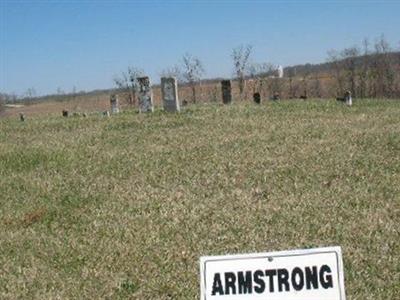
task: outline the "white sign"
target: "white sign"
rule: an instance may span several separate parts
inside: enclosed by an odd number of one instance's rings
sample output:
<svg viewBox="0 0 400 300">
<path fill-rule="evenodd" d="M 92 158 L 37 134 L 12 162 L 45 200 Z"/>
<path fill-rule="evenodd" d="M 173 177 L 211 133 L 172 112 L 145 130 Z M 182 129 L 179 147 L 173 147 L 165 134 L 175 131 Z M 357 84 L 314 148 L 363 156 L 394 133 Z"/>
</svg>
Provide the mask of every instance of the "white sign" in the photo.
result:
<svg viewBox="0 0 400 300">
<path fill-rule="evenodd" d="M 201 300 L 301 300 L 345 300 L 344 282 L 342 256 L 340 247 L 325 248 L 239 255 L 217 256 L 201 257 L 200 261 L 201 277 Z"/>
</svg>

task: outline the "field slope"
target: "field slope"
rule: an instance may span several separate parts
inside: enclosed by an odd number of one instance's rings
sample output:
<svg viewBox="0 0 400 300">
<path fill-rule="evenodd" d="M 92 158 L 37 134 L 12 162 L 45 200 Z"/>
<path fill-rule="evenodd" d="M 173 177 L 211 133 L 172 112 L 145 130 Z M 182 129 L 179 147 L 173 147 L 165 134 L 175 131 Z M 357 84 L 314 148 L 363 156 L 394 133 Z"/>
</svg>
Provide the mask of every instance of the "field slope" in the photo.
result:
<svg viewBox="0 0 400 300">
<path fill-rule="evenodd" d="M 193 106 L 179 114 L 166 114 L 160 111 L 150 115 L 140 115 L 130 111 L 108 118 L 98 116 L 64 118 L 57 116 L 30 118 L 24 123 L 9 118 L 0 121 L 0 299 L 199 299 L 199 256 L 204 255 L 228 254 L 340 245 L 343 249 L 347 299 L 400 299 L 400 233 L 400 101 L 358 101 L 351 109 L 331 101 L 320 101 L 268 103 L 258 106 L 243 104 L 224 106 L 213 104 Z"/>
</svg>

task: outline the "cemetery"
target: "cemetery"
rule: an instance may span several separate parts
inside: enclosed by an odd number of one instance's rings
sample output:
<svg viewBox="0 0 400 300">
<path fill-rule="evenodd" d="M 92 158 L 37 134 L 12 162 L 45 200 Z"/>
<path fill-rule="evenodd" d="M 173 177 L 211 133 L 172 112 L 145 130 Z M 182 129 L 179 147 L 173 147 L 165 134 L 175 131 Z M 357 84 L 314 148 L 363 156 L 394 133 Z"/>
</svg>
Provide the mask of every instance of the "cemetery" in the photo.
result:
<svg viewBox="0 0 400 300">
<path fill-rule="evenodd" d="M 345 90 L 334 98 L 310 98 L 306 88 L 295 100 L 288 97 L 288 81 L 281 66 L 277 77 L 252 79 L 223 79 L 205 84 L 180 84 L 175 76 L 162 76 L 159 84 L 152 84 L 152 79 L 144 74 L 134 79 L 137 84 L 133 93 L 118 89 L 103 93 L 100 101 L 73 100 L 59 103 L 47 102 L 9 108 L 13 113 L 0 120 L 0 195 L 7 195 L 0 203 L 2 207 L 0 239 L 5 251 L 0 259 L 5 271 L 0 277 L 1 297 L 16 296 L 22 298 L 59 298 L 212 299 L 228 296 L 252 298 L 260 296 L 295 295 L 312 300 L 326 297 L 340 300 L 346 297 L 372 299 L 395 299 L 400 297 L 394 276 L 399 259 L 392 259 L 398 249 L 398 211 L 400 179 L 399 159 L 400 107 L 396 99 L 353 99 L 351 90 Z M 264 252 L 266 240 L 269 250 L 303 248 L 339 245 L 345 254 L 344 262 L 340 261 L 340 273 L 325 262 L 303 266 L 242 269 L 234 271 L 216 271 L 210 275 L 201 274 L 201 292 L 198 288 L 198 258 L 211 254 Z M 386 270 L 377 286 L 368 284 L 368 279 L 377 268 Z M 23 287 L 12 279 L 25 277 Z"/>
<path fill-rule="evenodd" d="M 103 1 L 7 1 L 1 1 L 0 93 L 0 300 L 26 299 L 253 300 L 399 300 L 400 296 L 400 79 L 399 3 L 392 1 L 288 1 Z"/>
<path fill-rule="evenodd" d="M 228 84 L 220 86 L 220 102 L 191 105 L 179 107 L 178 89 L 172 79 L 164 79 L 165 109 L 161 106 L 151 108 L 151 89 L 145 86 L 141 94 L 142 114 L 136 109 L 119 108 L 119 113 L 111 113 L 118 95 L 109 97 L 103 109 L 107 118 L 89 111 L 86 117 L 62 117 L 61 110 L 49 116 L 27 116 L 24 123 L 13 117 L 0 120 L 0 131 L 1 257 L 0 293 L 3 299 L 11 295 L 21 298 L 108 298 L 159 299 L 199 299 L 199 257 L 206 254 L 245 253 L 326 245 L 341 245 L 344 255 L 346 294 L 351 299 L 396 299 L 398 295 L 396 275 L 398 242 L 398 208 L 399 182 L 400 107 L 395 100 L 356 100 L 351 107 L 334 100 L 326 101 L 309 99 L 305 101 L 292 100 L 245 102 L 229 96 Z M 370 285 L 370 278 L 376 270 L 386 270 L 380 275 L 383 280 Z M 226 106 L 222 100 L 222 93 L 229 99 Z M 263 288 L 254 281 L 253 288 Z"/>
</svg>

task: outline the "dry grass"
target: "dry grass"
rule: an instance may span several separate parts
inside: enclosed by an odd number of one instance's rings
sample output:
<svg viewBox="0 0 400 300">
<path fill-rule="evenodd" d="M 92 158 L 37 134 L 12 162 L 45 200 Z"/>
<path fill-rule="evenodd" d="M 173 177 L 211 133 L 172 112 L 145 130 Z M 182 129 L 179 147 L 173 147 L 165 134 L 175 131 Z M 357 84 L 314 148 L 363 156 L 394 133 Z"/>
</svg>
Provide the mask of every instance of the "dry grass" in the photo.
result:
<svg viewBox="0 0 400 300">
<path fill-rule="evenodd" d="M 356 102 L 351 108 L 329 101 L 267 103 L 260 106 L 237 104 L 230 106 L 208 104 L 189 107 L 180 114 L 164 114 L 160 110 L 150 115 L 139 115 L 131 111 L 109 118 L 92 115 L 87 118 L 33 117 L 24 123 L 11 119 L 0 120 L 0 299 L 7 299 L 127 299 L 199 299 L 199 257 L 203 255 L 242 253 L 336 245 L 343 246 L 347 299 L 399 299 L 400 263 L 400 101 L 369 101 Z"/>
<path fill-rule="evenodd" d="M 20 113 L 23 113 L 29 118 L 42 116 L 61 115 L 62 110 L 66 109 L 72 112 L 100 112 L 105 110 L 109 110 L 110 105 L 109 102 L 109 94 L 104 93 L 97 95 L 89 95 L 78 96 L 74 99 L 71 99 L 67 101 L 48 101 L 38 102 L 27 105 L 20 104 L 19 106 L 15 107 L 6 107 L 4 114 L 3 112 L 4 117 L 18 117 Z"/>
</svg>

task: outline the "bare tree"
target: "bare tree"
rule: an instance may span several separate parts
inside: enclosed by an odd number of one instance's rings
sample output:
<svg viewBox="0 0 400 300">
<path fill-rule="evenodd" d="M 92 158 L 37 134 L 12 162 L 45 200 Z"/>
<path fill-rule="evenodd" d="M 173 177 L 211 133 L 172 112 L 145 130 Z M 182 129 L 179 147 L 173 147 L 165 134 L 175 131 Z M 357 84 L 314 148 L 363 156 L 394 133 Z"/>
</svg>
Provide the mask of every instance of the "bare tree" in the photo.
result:
<svg viewBox="0 0 400 300">
<path fill-rule="evenodd" d="M 128 68 L 127 72 L 122 72 L 121 76 L 120 77 L 116 77 L 114 78 L 114 82 L 117 86 L 121 90 L 126 93 L 126 95 L 127 101 L 129 105 L 135 105 L 136 103 L 136 94 L 138 90 L 139 87 L 138 78 L 144 76 L 144 74 L 143 70 L 135 67 L 128 67 Z"/>
<path fill-rule="evenodd" d="M 195 57 L 188 53 L 186 53 L 182 58 L 182 68 L 183 66 L 182 75 L 183 79 L 188 83 L 191 88 L 192 92 L 192 100 L 194 104 L 196 101 L 196 86 L 199 81 L 200 81 L 201 77 L 204 73 L 204 69 L 202 64 L 200 60 L 196 57 Z"/>
<path fill-rule="evenodd" d="M 295 98 L 296 90 L 293 81 L 296 76 L 296 69 L 294 66 L 293 68 L 289 68 L 287 71 L 287 76 L 289 80 L 289 99 L 291 99 Z"/>
<path fill-rule="evenodd" d="M 269 74 L 274 70 L 274 66 L 272 64 L 268 63 L 252 63 L 254 64 L 249 64 L 247 68 L 247 73 L 250 78 L 250 82 L 252 83 L 252 90 L 253 94 L 257 92 L 261 93 L 263 91 L 266 84 L 266 79 L 268 75 Z"/>
<path fill-rule="evenodd" d="M 207 89 L 208 91 L 208 98 L 211 102 L 215 102 L 219 101 L 221 94 L 219 86 L 218 86 L 214 84 Z"/>
<path fill-rule="evenodd" d="M 0 117 L 5 110 L 5 106 L 7 98 L 7 95 L 5 94 L 0 93 Z"/>
<path fill-rule="evenodd" d="M 332 66 L 334 78 L 336 82 L 336 94 L 339 93 L 340 95 L 344 93 L 345 88 L 344 87 L 344 81 L 345 81 L 342 63 L 341 60 L 340 54 L 338 51 L 334 50 L 329 50 L 328 53 L 328 62 L 330 62 Z"/>
<path fill-rule="evenodd" d="M 36 97 L 36 90 L 32 87 L 30 88 L 28 88 L 25 93 L 26 97 L 30 99 Z"/>
<path fill-rule="evenodd" d="M 356 94 L 357 66 L 357 61 L 359 61 L 360 52 L 358 48 L 355 46 L 354 47 L 346 48 L 345 49 L 341 51 L 341 57 L 342 59 L 345 79 L 348 83 L 347 85 L 353 96 L 357 95 Z"/>
<path fill-rule="evenodd" d="M 284 82 L 282 78 L 274 77 L 269 79 L 269 88 L 271 96 L 275 97 L 273 98 L 277 97 L 281 100 L 283 96 L 282 93 L 284 85 Z"/>
<path fill-rule="evenodd" d="M 302 90 L 300 98 L 305 99 L 307 99 L 309 96 L 308 87 L 309 89 L 309 83 L 308 83 L 311 72 L 312 74 L 311 66 L 310 64 L 306 64 L 303 69 L 301 82 L 301 86 Z"/>
<path fill-rule="evenodd" d="M 358 58 L 361 60 L 360 65 L 358 69 L 358 79 L 359 83 L 358 88 L 358 95 L 360 98 L 364 98 L 367 96 L 368 92 L 369 81 L 370 73 L 370 55 L 369 44 L 370 46 L 369 39 L 365 38 L 362 43 L 363 51 L 362 56 Z"/>
<path fill-rule="evenodd" d="M 167 69 L 162 70 L 162 71 L 160 74 L 161 77 L 174 77 L 176 78 L 178 82 L 184 81 L 183 79 L 182 72 L 179 66 L 178 65 L 174 65 L 174 66 L 166 68 Z"/>
<path fill-rule="evenodd" d="M 250 45 L 240 45 L 232 50 L 232 54 L 231 56 L 233 60 L 235 73 L 238 80 L 239 90 L 241 98 L 242 97 L 244 92 L 246 71 L 248 70 L 249 64 L 249 60 L 252 50 L 252 46 Z"/>
<path fill-rule="evenodd" d="M 65 93 L 62 89 L 61 87 L 58 87 L 56 92 L 58 96 L 59 95 L 64 95 Z"/>
<path fill-rule="evenodd" d="M 375 61 L 374 65 L 375 69 L 375 85 L 377 89 L 377 95 L 385 97 L 393 97 L 395 91 L 394 90 L 395 71 L 391 63 L 390 56 L 391 48 L 389 44 L 386 40 L 384 35 L 382 35 L 375 41 Z"/>
</svg>

